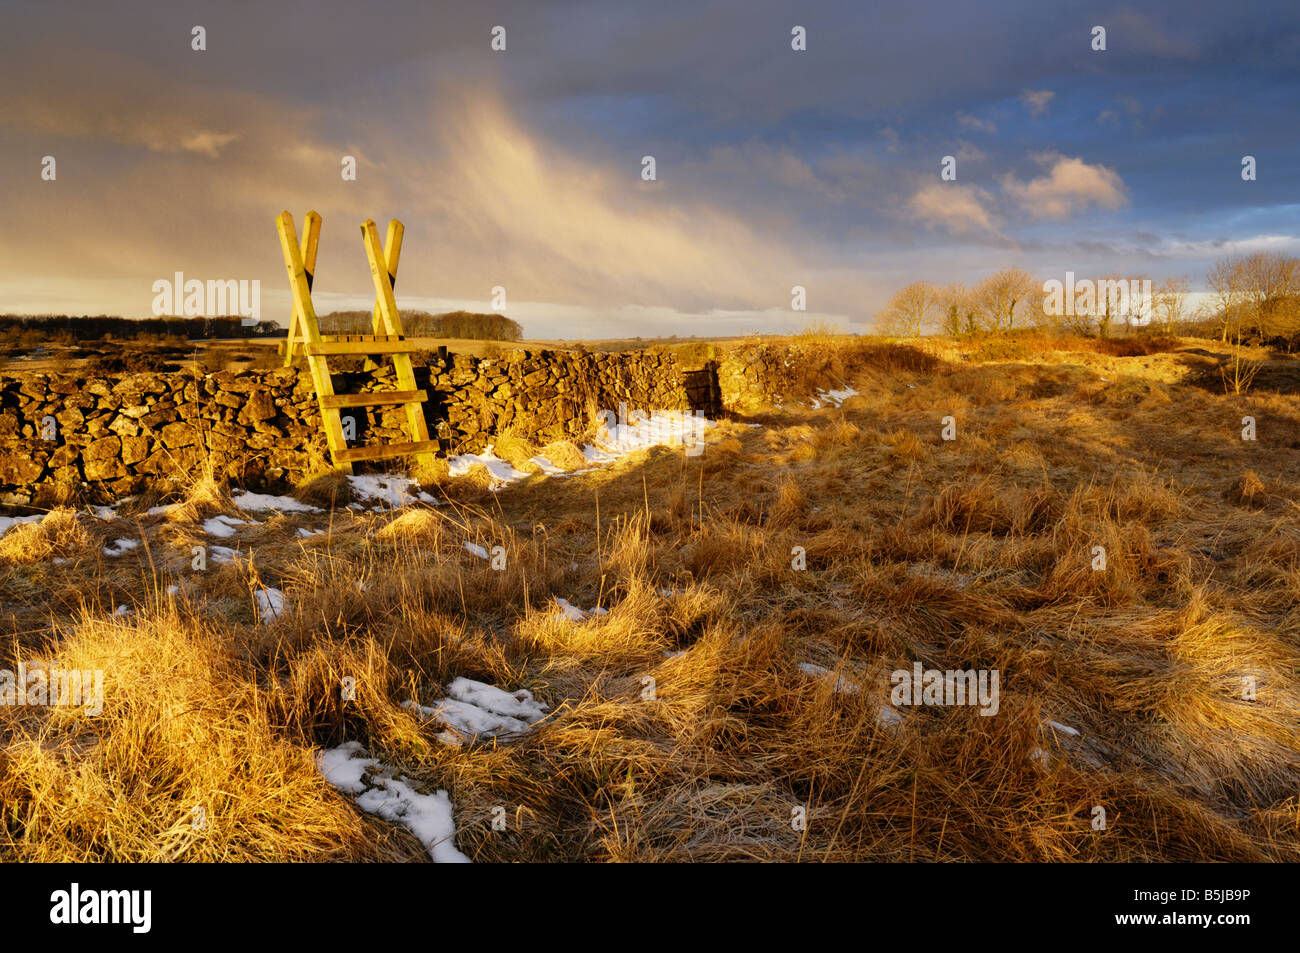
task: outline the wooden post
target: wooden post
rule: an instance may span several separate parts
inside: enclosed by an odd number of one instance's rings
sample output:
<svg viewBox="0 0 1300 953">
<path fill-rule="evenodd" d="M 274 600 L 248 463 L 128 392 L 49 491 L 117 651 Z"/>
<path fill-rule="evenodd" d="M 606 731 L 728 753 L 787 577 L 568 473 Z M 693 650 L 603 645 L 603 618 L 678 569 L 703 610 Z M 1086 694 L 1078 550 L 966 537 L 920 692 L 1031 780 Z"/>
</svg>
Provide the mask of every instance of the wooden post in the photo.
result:
<svg viewBox="0 0 1300 953">
<path fill-rule="evenodd" d="M 389 285 L 395 291 L 395 283 L 404 233 L 404 227 L 400 221 L 393 219 L 388 226 L 384 254 Z M 396 333 L 382 330 L 383 320 L 379 299 L 377 295 L 372 317 L 372 331 L 375 335 Z M 363 365 L 363 370 L 374 370 L 379 365 L 368 356 Z"/>
<path fill-rule="evenodd" d="M 372 219 L 360 226 L 375 288 L 382 325 L 388 335 L 400 337 L 403 331 L 394 296 L 394 279 L 380 245 L 376 226 Z M 406 404 L 410 438 L 413 443 L 430 441 L 422 405 L 417 403 Z M 407 391 L 417 390 L 409 351 L 392 355 L 399 389 Z M 401 223 L 394 220 L 389 227 L 390 250 L 397 252 L 400 248 L 402 229 Z M 436 456 L 429 451 L 416 455 L 421 465 L 432 466 Z M 395 255 L 392 268 L 397 264 Z"/>
<path fill-rule="evenodd" d="M 314 277 L 322 218 L 314 209 L 307 213 L 304 222 L 304 232 L 300 252 L 300 257 L 303 264 L 308 294 L 310 294 Z M 284 367 L 291 366 L 294 356 L 294 344 L 304 339 L 297 307 L 293 306 L 291 310 L 288 334 L 285 345 Z M 292 219 L 289 225 L 292 229 Z"/>
<path fill-rule="evenodd" d="M 301 248 L 297 240 L 292 215 L 286 209 L 277 219 L 278 230 L 302 337 L 307 345 L 319 345 L 321 340 Z M 338 412 L 322 408 L 323 425 L 333 465 L 347 473 L 352 473 L 351 463 L 340 458 L 340 453 L 347 448 Z M 332 397 L 335 393 L 326 362 L 309 352 L 307 358 L 318 398 Z"/>
</svg>

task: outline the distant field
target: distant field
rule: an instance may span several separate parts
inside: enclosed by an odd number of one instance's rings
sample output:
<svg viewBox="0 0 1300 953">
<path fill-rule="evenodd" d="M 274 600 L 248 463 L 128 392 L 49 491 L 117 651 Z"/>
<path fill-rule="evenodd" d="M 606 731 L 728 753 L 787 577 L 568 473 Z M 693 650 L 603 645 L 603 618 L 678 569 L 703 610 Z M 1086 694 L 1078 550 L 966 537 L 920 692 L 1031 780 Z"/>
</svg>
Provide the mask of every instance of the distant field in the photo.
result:
<svg viewBox="0 0 1300 953">
<path fill-rule="evenodd" d="M 93 366 L 99 361 L 109 373 L 113 367 L 140 370 L 156 369 L 159 360 L 177 367 L 199 367 L 210 370 L 271 367 L 283 361 L 277 354 L 282 339 L 255 339 L 87 342 L 74 345 L 50 343 L 0 349 L 0 372 L 48 372 Z M 580 345 L 591 351 L 609 352 L 661 345 L 727 342 L 736 338 L 646 339 L 615 339 L 591 341 L 523 340 L 517 342 L 427 337 L 411 337 L 417 347 L 432 350 L 445 346 L 452 352 L 480 356 L 509 349 L 577 349 Z"/>
</svg>

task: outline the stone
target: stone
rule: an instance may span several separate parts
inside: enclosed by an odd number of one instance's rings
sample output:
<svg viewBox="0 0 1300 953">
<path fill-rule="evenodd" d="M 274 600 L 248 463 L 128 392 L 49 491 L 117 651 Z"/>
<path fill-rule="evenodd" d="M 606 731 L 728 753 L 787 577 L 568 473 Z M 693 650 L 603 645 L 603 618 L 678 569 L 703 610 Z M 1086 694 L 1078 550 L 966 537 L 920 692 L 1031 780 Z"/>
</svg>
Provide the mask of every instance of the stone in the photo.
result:
<svg viewBox="0 0 1300 953">
<path fill-rule="evenodd" d="M 149 443 L 148 437 L 143 436 L 122 436 L 122 462 L 127 465 L 132 465 L 142 460 L 147 456 Z"/>
<path fill-rule="evenodd" d="M 250 424 L 269 419 L 276 416 L 278 411 L 272 399 L 265 391 L 255 391 L 250 394 L 238 416 L 238 420 L 242 423 Z"/>
<path fill-rule="evenodd" d="M 181 422 L 174 422 L 163 427 L 161 432 L 163 445 L 169 449 L 174 449 L 192 446 L 198 442 L 198 433 L 195 427 L 189 424 Z"/>
<path fill-rule="evenodd" d="M 109 430 L 121 436 L 134 436 L 139 433 L 139 428 L 134 421 L 127 417 L 118 415 L 109 426 Z"/>
<path fill-rule="evenodd" d="M 45 470 L 44 464 L 21 450 L 17 450 L 9 453 L 0 453 L 0 483 L 20 485 L 34 483 Z"/>
<path fill-rule="evenodd" d="M 87 480 L 100 481 L 122 476 L 126 473 L 120 457 L 121 451 L 121 437 L 113 436 L 95 440 L 82 451 L 83 468 Z"/>
</svg>

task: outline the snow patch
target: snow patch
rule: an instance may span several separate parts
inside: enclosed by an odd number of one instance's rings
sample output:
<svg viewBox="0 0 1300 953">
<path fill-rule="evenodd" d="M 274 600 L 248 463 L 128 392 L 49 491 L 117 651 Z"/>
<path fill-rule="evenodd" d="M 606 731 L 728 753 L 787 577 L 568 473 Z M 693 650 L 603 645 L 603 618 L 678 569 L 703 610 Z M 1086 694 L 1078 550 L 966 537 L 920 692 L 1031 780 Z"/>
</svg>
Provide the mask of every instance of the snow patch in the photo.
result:
<svg viewBox="0 0 1300 953">
<path fill-rule="evenodd" d="M 44 519 L 44 514 L 35 514 L 37 515 L 13 517 L 0 516 L 0 536 L 3 536 L 10 529 L 17 525 L 27 523 L 38 523 Z"/>
<path fill-rule="evenodd" d="M 120 556 L 128 552 L 137 548 L 140 544 L 140 540 L 127 538 L 119 538 L 103 550 L 104 555 L 112 557 Z"/>
<path fill-rule="evenodd" d="M 454 456 L 449 459 L 449 475 L 454 477 L 466 475 L 473 466 L 481 464 L 487 468 L 492 479 L 494 487 L 519 481 L 525 478 L 529 475 L 516 469 L 510 464 L 495 455 L 493 451 L 494 445 L 488 445 L 482 454 L 467 453 Z"/>
<path fill-rule="evenodd" d="M 804 662 L 799 664 L 799 669 L 809 676 L 816 678 L 821 678 L 835 674 L 832 670 L 816 664 Z M 834 688 L 835 693 L 856 693 L 859 689 L 857 684 L 840 675 L 836 680 Z"/>
<path fill-rule="evenodd" d="M 424 491 L 418 489 L 417 481 L 402 474 L 378 474 L 351 475 L 347 478 L 357 496 L 369 502 L 381 504 L 384 508 L 395 509 L 417 502 L 436 502 L 436 498 Z"/>
<path fill-rule="evenodd" d="M 824 402 L 827 406 L 837 407 L 850 398 L 860 394 L 853 386 L 838 390 L 819 390 L 816 398 L 812 398 L 811 405 L 813 409 L 819 409 Z"/>
<path fill-rule="evenodd" d="M 271 510 L 281 512 L 300 512 L 317 513 L 324 512 L 321 508 L 307 504 L 288 496 L 256 493 L 246 491 L 232 496 L 232 501 L 239 509 L 251 512 Z"/>
<path fill-rule="evenodd" d="M 273 587 L 267 587 L 253 591 L 258 607 L 260 620 L 264 624 L 268 624 L 283 613 L 285 604 L 285 597 L 282 591 Z"/>
<path fill-rule="evenodd" d="M 358 741 L 349 741 L 337 748 L 322 751 L 318 758 L 318 767 L 327 782 L 355 799 L 362 810 L 407 827 L 428 851 L 435 863 L 468 863 L 470 859 L 455 847 L 455 825 L 451 801 L 445 789 L 429 794 L 415 790 L 412 780 L 405 776 L 395 777 L 392 769 L 369 757 Z"/>
<path fill-rule="evenodd" d="M 490 555 L 485 548 L 469 541 L 464 541 L 464 547 L 467 551 L 481 559 L 488 560 Z"/>
<path fill-rule="evenodd" d="M 202 524 L 202 528 L 207 534 L 221 538 L 227 538 L 236 535 L 238 526 L 245 525 L 261 525 L 253 520 L 244 520 L 224 515 L 218 515 L 207 520 Z"/>
<path fill-rule="evenodd" d="M 1079 737 L 1081 733 L 1079 730 L 1050 719 L 1047 724 L 1057 732 L 1073 737 Z"/>
<path fill-rule="evenodd" d="M 411 701 L 404 702 L 402 706 L 447 725 L 449 730 L 439 734 L 438 739 L 447 745 L 458 746 L 464 741 L 524 733 L 544 716 L 547 705 L 535 700 L 530 691 L 521 689 L 511 693 L 485 683 L 459 677 L 448 686 L 447 697 L 427 706 Z"/>
<path fill-rule="evenodd" d="M 608 615 L 608 609 L 597 607 L 590 610 L 584 610 L 573 605 L 563 598 L 555 597 L 555 601 L 562 616 L 570 621 L 582 621 L 592 616 Z"/>
</svg>

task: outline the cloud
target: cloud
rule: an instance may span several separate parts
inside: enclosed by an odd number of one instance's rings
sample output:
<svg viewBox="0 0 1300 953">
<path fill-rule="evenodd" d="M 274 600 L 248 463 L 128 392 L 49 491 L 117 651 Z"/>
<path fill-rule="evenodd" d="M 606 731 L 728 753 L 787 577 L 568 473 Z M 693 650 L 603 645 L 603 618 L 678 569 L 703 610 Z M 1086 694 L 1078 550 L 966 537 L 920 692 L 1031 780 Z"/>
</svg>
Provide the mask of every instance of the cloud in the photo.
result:
<svg viewBox="0 0 1300 953">
<path fill-rule="evenodd" d="M 239 138 L 239 133 L 218 133 L 207 131 L 202 131 L 181 140 L 179 146 L 180 150 L 206 155 L 213 158 L 217 158 L 222 148 Z"/>
<path fill-rule="evenodd" d="M 1048 105 L 1055 95 L 1052 90 L 1036 90 L 1024 89 L 1020 95 L 1020 99 L 1025 105 L 1031 116 L 1036 118 L 1045 112 Z"/>
<path fill-rule="evenodd" d="M 986 191 L 978 187 L 961 185 L 954 183 L 930 183 L 916 192 L 907 203 L 907 209 L 917 218 L 926 224 L 940 226 L 956 236 L 983 232 L 996 233 L 996 227 L 986 205 L 990 197 Z"/>
<path fill-rule="evenodd" d="M 996 132 L 997 128 L 996 124 L 989 120 L 982 119 L 963 113 L 957 113 L 957 122 L 964 127 L 972 130 L 986 132 L 991 134 Z"/>
<path fill-rule="evenodd" d="M 1172 240 L 1155 249 L 1153 253 L 1161 257 L 1182 258 L 1208 258 L 1250 254 L 1257 252 L 1277 252 L 1293 254 L 1300 250 L 1300 236 L 1281 234 L 1263 234 L 1243 238 L 1188 241 L 1184 240 Z"/>
<path fill-rule="evenodd" d="M 1112 209 L 1122 208 L 1128 204 L 1127 192 L 1119 175 L 1105 166 L 1090 165 L 1080 158 L 1072 158 L 1049 152 L 1034 158 L 1048 169 L 1048 174 L 1025 182 L 1018 181 L 1012 173 L 1002 176 L 1001 182 L 1004 192 L 1034 219 L 1066 219 L 1091 205 Z"/>
</svg>

